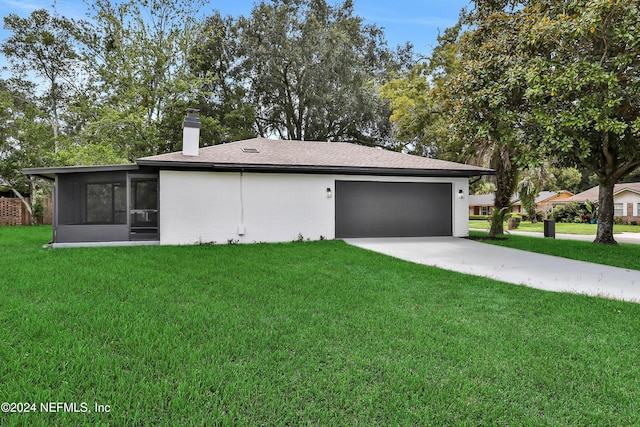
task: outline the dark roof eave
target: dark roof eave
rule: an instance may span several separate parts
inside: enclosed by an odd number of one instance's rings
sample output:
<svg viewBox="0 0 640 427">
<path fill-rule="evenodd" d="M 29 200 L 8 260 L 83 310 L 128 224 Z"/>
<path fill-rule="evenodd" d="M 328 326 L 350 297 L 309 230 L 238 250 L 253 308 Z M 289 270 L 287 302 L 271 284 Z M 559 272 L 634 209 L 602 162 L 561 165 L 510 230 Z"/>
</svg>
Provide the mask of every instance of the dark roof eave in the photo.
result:
<svg viewBox="0 0 640 427">
<path fill-rule="evenodd" d="M 157 167 L 163 169 L 186 170 L 190 169 L 203 170 L 232 171 L 247 171 L 279 173 L 303 173 L 326 174 L 403 176 L 448 177 L 467 177 L 483 175 L 494 175 L 495 171 L 488 169 L 416 169 L 336 166 L 287 165 L 269 165 L 193 162 L 165 161 L 143 160 L 138 160 L 139 165 Z"/>
<path fill-rule="evenodd" d="M 55 175 L 61 174 L 76 173 L 101 172 L 107 172 L 124 171 L 137 170 L 141 167 L 137 164 L 124 164 L 122 165 L 110 165 L 88 166 L 70 166 L 60 167 L 38 168 L 26 168 L 22 170 L 23 174 L 30 176 L 36 176 L 42 178 L 51 180 L 55 179 Z"/>
</svg>

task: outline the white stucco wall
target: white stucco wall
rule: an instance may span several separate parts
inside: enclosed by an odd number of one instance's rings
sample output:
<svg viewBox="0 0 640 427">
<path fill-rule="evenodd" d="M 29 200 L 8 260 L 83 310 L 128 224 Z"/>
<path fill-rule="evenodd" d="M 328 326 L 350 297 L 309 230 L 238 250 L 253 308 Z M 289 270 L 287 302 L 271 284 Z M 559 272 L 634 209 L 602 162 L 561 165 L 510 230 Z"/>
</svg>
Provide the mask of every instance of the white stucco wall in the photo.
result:
<svg viewBox="0 0 640 427">
<path fill-rule="evenodd" d="M 452 182 L 453 216 L 453 234 L 460 237 L 468 235 L 468 178 L 431 178 L 288 174 L 233 173 L 217 172 L 160 171 L 160 228 L 161 244 L 191 244 L 201 242 L 227 243 L 231 240 L 242 243 L 291 241 L 302 235 L 305 239 L 318 240 L 322 237 L 329 239 L 335 238 L 335 180 L 403 182 Z M 327 188 L 331 188 L 334 197 L 327 198 Z M 462 190 L 466 198 L 458 199 L 458 190 Z"/>
</svg>

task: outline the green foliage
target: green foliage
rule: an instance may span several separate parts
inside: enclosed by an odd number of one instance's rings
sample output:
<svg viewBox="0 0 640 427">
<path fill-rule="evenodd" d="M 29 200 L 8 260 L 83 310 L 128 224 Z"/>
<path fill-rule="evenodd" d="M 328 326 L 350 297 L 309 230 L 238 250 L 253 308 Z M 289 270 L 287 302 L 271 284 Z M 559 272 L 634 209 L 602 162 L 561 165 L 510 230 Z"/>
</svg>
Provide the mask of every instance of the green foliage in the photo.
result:
<svg viewBox="0 0 640 427">
<path fill-rule="evenodd" d="M 13 74 L 21 77 L 29 73 L 33 73 L 46 82 L 45 94 L 40 99 L 30 97 L 41 105 L 41 111 L 46 112 L 55 139 L 58 139 L 62 119 L 61 114 L 69 100 L 74 88 L 74 83 L 78 81 L 78 57 L 73 44 L 74 27 L 72 22 L 63 17 L 53 16 L 45 9 L 37 9 L 31 13 L 28 18 L 23 18 L 12 13 L 4 18 L 4 28 L 12 34 L 2 44 L 0 49 L 11 65 Z"/>
<path fill-rule="evenodd" d="M 94 80 L 93 88 L 97 104 L 94 108 L 94 117 L 83 130 L 82 137 L 86 142 L 114 147 L 119 156 L 132 160 L 142 156 L 175 150 L 182 139 L 176 134 L 180 131 L 179 121 L 184 117 L 184 111 L 195 99 L 194 93 L 204 85 L 209 76 L 197 76 L 190 72 L 188 61 L 190 48 L 197 43 L 201 23 L 194 18 L 202 5 L 201 0 L 183 0 L 179 1 L 155 0 L 148 2 L 129 1 L 113 3 L 109 0 L 98 0 L 89 3 L 91 14 L 91 21 L 78 22 L 78 35 L 83 47 L 83 60 L 89 67 Z"/>
<path fill-rule="evenodd" d="M 450 114 L 450 128 L 452 136 L 464 144 L 464 153 L 478 163 L 484 164 L 496 170 L 495 219 L 492 223 L 491 236 L 502 234 L 505 208 L 510 207 L 510 200 L 517 187 L 519 170 L 524 166 L 538 165 L 541 160 L 533 148 L 536 137 L 535 127 L 531 123 L 531 117 L 528 112 L 529 104 L 525 97 L 524 84 L 528 65 L 523 46 L 518 43 L 519 23 L 517 9 L 506 3 L 476 2 L 474 8 L 463 12 L 458 27 L 460 31 L 456 38 L 447 42 L 457 44 L 460 64 L 442 88 Z"/>
<path fill-rule="evenodd" d="M 247 89 L 242 78 L 242 68 L 239 62 L 239 27 L 237 21 L 230 17 L 223 17 L 217 12 L 205 19 L 202 26 L 200 41 L 190 48 L 188 58 L 190 71 L 201 80 L 201 85 L 196 94 L 198 107 L 201 114 L 201 119 L 210 118 L 216 120 L 217 126 L 213 126 L 208 129 L 204 124 L 201 130 L 202 139 L 205 145 L 223 142 L 227 142 L 251 138 L 256 136 L 255 127 L 255 107 L 248 102 L 246 94 Z"/>
<path fill-rule="evenodd" d="M 32 215 L 37 221 L 41 223 L 42 219 L 44 218 L 45 212 L 44 197 L 42 191 L 38 191 L 34 194 L 31 194 L 31 196 L 34 200 L 32 202 Z"/>
<path fill-rule="evenodd" d="M 612 232 L 613 220 L 612 186 L 640 165 L 640 152 L 638 148 L 640 133 L 640 34 L 637 27 L 640 23 L 640 10 L 634 2 L 615 0 L 582 0 L 574 2 L 527 3 L 520 11 L 523 18 L 521 45 L 530 48 L 526 96 L 534 105 L 532 112 L 540 126 L 545 130 L 540 146 L 546 153 L 558 154 L 570 163 L 578 163 L 597 175 L 601 192 L 597 242 L 614 243 Z"/>
<path fill-rule="evenodd" d="M 536 204 L 535 200 L 539 193 L 539 188 L 535 180 L 530 176 L 525 176 L 518 185 L 518 195 L 523 208 L 527 211 L 525 212 L 532 214 L 531 218 L 534 222 L 538 219 L 535 214 L 536 208 Z"/>
<path fill-rule="evenodd" d="M 490 194 L 494 194 L 496 190 L 496 184 L 490 181 L 491 177 L 483 177 L 482 179 L 474 183 L 470 183 L 470 194 L 485 195 Z"/>
<path fill-rule="evenodd" d="M 559 191 L 564 190 L 569 191 L 575 194 L 583 190 L 580 186 L 582 179 L 582 174 L 576 167 L 569 167 L 565 168 L 555 167 L 551 171 L 549 178 L 545 186 L 546 189 L 552 191 Z"/>
<path fill-rule="evenodd" d="M 99 0 L 90 2 L 88 20 L 71 20 L 41 9 L 24 18 L 12 14 L 5 18 L 5 28 L 12 34 L 1 46 L 15 76 L 36 75 L 38 81 L 24 101 L 35 109 L 35 126 L 49 125 L 53 137 L 41 135 L 29 144 L 41 147 L 53 142 L 51 153 L 36 150 L 37 164 L 77 165 L 135 161 L 137 157 L 180 150 L 181 125 L 186 107 L 201 108 L 201 137 L 203 146 L 260 135 L 299 139 L 344 140 L 393 148 L 387 103 L 379 97 L 378 87 L 412 58 L 410 46 L 393 52 L 387 47 L 382 30 L 354 15 L 351 1 L 332 6 L 323 0 L 267 1 L 255 4 L 250 17 L 224 18 L 217 12 L 207 18 L 201 18 L 202 0 L 179 0 L 124 1 Z M 29 162 L 7 162 L 3 168 L 19 174 L 18 163 L 29 166 Z M 24 134 L 37 130 L 24 122 L 18 132 Z M 12 140 L 11 144 L 18 152 L 25 149 Z"/>
<path fill-rule="evenodd" d="M 0 181 L 21 192 L 27 192 L 29 187 L 28 181 L 22 173 L 22 169 L 28 167 L 52 166 L 55 148 L 55 139 L 50 126 L 47 122 L 47 116 L 30 101 L 30 94 L 34 90 L 34 86 L 21 81 L 0 81 Z"/>
<path fill-rule="evenodd" d="M 510 212 L 510 204 L 501 208 L 494 207 L 489 216 L 490 220 L 490 230 L 489 234 L 492 238 L 498 235 L 504 234 L 504 221 L 509 218 Z"/>
<path fill-rule="evenodd" d="M 370 145 L 382 145 L 389 135 L 388 109 L 378 96 L 377 85 L 384 78 L 392 56 L 384 43 L 382 30 L 375 26 L 364 24 L 362 18 L 354 15 L 352 1 L 346 1 L 330 7 L 325 1 L 307 0 L 257 2 L 248 18 L 241 18 L 238 22 L 239 34 L 238 57 L 241 78 L 247 82 L 246 95 L 249 103 L 254 107 L 256 128 L 260 136 L 274 135 L 283 139 L 333 141 L 352 141 Z"/>
<path fill-rule="evenodd" d="M 489 216 L 485 215 L 470 215 L 469 218 L 471 220 L 489 220 Z"/>
<path fill-rule="evenodd" d="M 418 155 L 456 161 L 464 161 L 466 156 L 463 150 L 461 141 L 451 137 L 449 126 L 450 107 L 447 103 L 444 89 L 449 79 L 458 72 L 461 63 L 458 53 L 457 39 L 459 30 L 458 26 L 447 29 L 439 39 L 440 43 L 434 50 L 430 57 L 412 67 L 404 74 L 384 84 L 381 89 L 381 96 L 389 101 L 391 112 L 390 120 L 394 125 L 394 137 L 402 150 Z"/>
<path fill-rule="evenodd" d="M 640 22 L 640 10 L 635 3 L 618 0 L 577 1 L 569 3 L 558 1 L 517 0 L 506 2 L 475 1 L 473 7 L 462 13 L 460 23 L 465 27 L 456 40 L 461 66 L 445 85 L 445 91 L 451 111 L 451 123 L 454 136 L 467 142 L 467 153 L 474 153 L 497 170 L 496 205 L 498 209 L 508 205 L 520 169 L 539 165 L 542 159 L 551 158 L 562 166 L 574 166 L 578 164 L 597 175 L 601 191 L 597 243 L 613 243 L 613 185 L 640 165 L 640 152 L 637 148 L 640 134 L 640 37 L 637 29 Z M 496 228 L 503 223 L 495 221 Z"/>
<path fill-rule="evenodd" d="M 565 204 L 555 206 L 549 213 L 549 218 L 553 219 L 558 222 L 575 223 L 589 223 L 597 218 L 597 204 L 589 202 L 582 203 L 574 202 L 570 202 Z"/>
</svg>

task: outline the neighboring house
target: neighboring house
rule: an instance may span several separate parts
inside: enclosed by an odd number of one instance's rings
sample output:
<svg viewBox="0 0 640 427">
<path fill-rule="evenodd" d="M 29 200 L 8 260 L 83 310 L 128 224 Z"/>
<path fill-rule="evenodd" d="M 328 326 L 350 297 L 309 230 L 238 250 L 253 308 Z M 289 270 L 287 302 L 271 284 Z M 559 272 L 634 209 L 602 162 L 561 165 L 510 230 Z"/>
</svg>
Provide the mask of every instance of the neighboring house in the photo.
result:
<svg viewBox="0 0 640 427">
<path fill-rule="evenodd" d="M 469 195 L 469 215 L 481 215 L 486 216 L 490 215 L 493 210 L 494 206 L 495 194 L 480 194 L 478 195 Z"/>
<path fill-rule="evenodd" d="M 486 216 L 490 215 L 494 208 L 495 194 L 483 194 L 479 195 L 473 195 L 469 196 L 469 215 L 479 215 Z M 520 206 L 516 204 L 518 200 L 516 196 L 511 197 L 512 208 L 512 212 L 520 213 Z"/>
<path fill-rule="evenodd" d="M 468 177 L 494 173 L 489 169 L 415 156 L 347 143 L 267 140 L 259 138 L 202 148 L 198 148 L 199 122 L 191 113 L 185 121 L 183 151 L 138 159 L 137 164 L 108 166 L 26 169 L 25 174 L 55 180 L 53 238 L 54 246 L 83 243 L 148 244 L 170 244 L 278 242 L 307 239 L 363 237 L 464 236 L 468 235 Z"/>
<path fill-rule="evenodd" d="M 559 191 L 541 191 L 535 200 L 536 211 L 541 211 L 546 212 L 553 207 L 554 204 L 559 203 L 572 197 L 574 193 L 564 190 Z M 518 212 L 522 212 L 526 213 L 526 210 L 522 206 L 522 202 L 518 199 L 513 205 L 518 207 Z"/>
<path fill-rule="evenodd" d="M 546 211 L 551 208 L 556 203 L 567 199 L 574 195 L 568 191 L 563 190 L 561 191 L 541 191 L 535 201 L 537 211 Z M 487 195 L 473 195 L 469 197 L 469 211 L 470 215 L 489 215 L 494 207 L 495 194 L 491 194 Z M 511 200 L 512 206 L 512 212 L 517 213 L 526 213 L 526 210 L 522 206 L 522 204 L 517 195 L 514 195 Z"/>
<path fill-rule="evenodd" d="M 633 220 L 640 224 L 640 182 L 634 183 L 621 183 L 614 186 L 613 196 L 614 200 L 614 216 L 620 218 L 625 223 L 629 223 Z M 598 202 L 599 198 L 599 185 L 567 199 L 565 202 Z"/>
</svg>

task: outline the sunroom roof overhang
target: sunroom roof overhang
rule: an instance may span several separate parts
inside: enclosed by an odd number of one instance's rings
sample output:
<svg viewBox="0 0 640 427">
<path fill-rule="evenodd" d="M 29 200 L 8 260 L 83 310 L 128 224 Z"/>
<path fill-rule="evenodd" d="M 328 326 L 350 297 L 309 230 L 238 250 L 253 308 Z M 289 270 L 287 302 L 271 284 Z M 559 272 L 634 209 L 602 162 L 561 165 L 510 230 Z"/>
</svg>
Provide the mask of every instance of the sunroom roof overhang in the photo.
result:
<svg viewBox="0 0 640 427">
<path fill-rule="evenodd" d="M 23 174 L 50 180 L 54 180 L 56 175 L 62 174 L 79 173 L 108 172 L 130 171 L 139 170 L 140 166 L 137 164 L 124 164 L 122 165 L 111 165 L 89 166 L 72 166 L 62 167 L 40 168 L 29 168 L 23 169 Z"/>
</svg>

